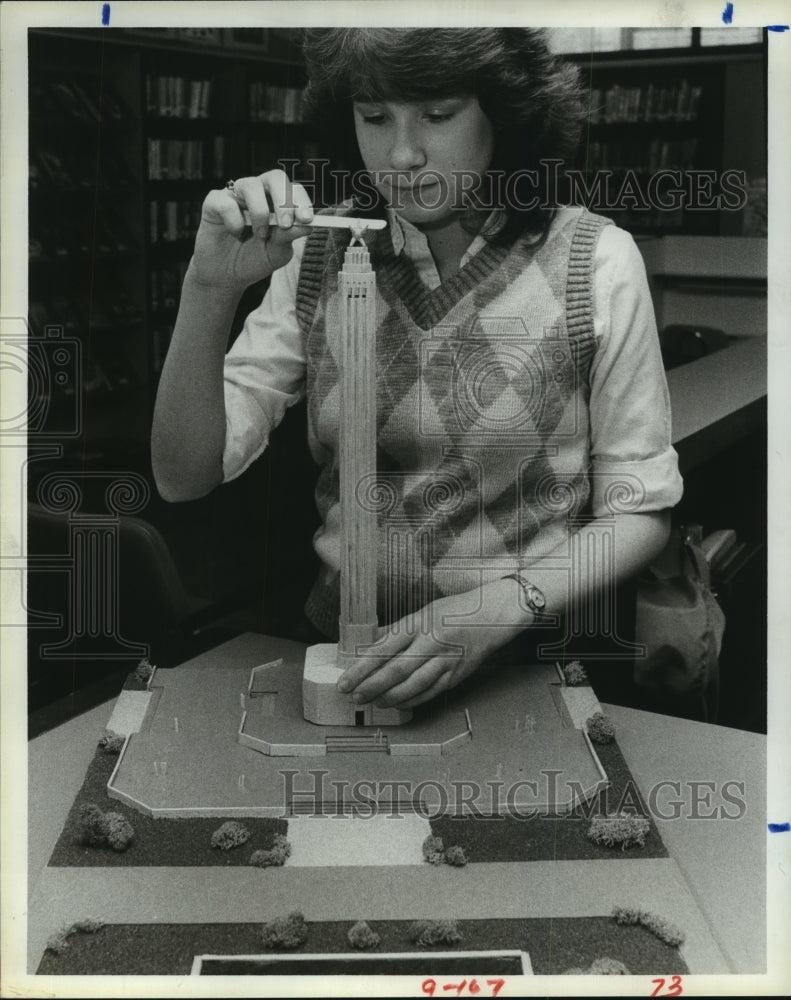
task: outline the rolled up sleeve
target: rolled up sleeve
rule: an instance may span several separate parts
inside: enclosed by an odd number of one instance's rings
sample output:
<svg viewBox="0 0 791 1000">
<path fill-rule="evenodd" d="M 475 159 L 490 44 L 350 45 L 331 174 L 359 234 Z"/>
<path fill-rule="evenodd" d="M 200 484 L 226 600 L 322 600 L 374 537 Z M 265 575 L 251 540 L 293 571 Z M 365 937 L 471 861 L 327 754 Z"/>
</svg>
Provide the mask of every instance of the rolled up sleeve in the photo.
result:
<svg viewBox="0 0 791 1000">
<path fill-rule="evenodd" d="M 678 469 L 678 456 L 671 443 L 670 403 L 651 298 L 642 257 L 630 234 L 611 225 L 602 231 L 596 256 L 594 290 L 594 326 L 598 343 L 591 369 L 590 426 L 592 489 L 592 511 L 595 517 L 614 513 L 659 511 L 674 506 L 683 494 L 683 482 Z"/>
<path fill-rule="evenodd" d="M 269 288 L 260 306 L 247 317 L 243 329 L 226 357 L 224 371 L 226 430 L 223 458 L 223 478 L 226 482 L 240 476 L 266 448 L 272 430 L 279 424 L 288 408 L 298 402 L 304 395 L 305 363 L 303 340 L 296 313 L 296 290 L 304 239 L 294 242 L 294 255 L 289 263 L 273 273 Z"/>
</svg>

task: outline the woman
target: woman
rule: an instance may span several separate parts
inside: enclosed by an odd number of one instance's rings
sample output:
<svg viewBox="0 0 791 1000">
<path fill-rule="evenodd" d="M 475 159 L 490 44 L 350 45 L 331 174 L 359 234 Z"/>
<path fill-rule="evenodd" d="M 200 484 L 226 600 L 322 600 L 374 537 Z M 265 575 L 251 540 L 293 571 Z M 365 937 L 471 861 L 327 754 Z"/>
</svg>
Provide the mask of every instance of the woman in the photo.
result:
<svg viewBox="0 0 791 1000">
<path fill-rule="evenodd" d="M 338 685 L 360 702 L 412 708 L 457 684 L 548 615 L 558 617 L 637 573 L 665 545 L 671 508 L 682 495 L 676 456 L 671 446 L 667 392 L 643 263 L 629 235 L 583 209 L 558 207 L 542 187 L 573 148 L 583 115 L 572 72 L 550 57 L 540 31 L 501 29 L 324 29 L 307 31 L 308 105 L 352 159 L 358 154 L 366 173 L 351 177 L 358 196 L 340 212 L 385 216 L 388 229 L 364 235 L 377 276 L 377 406 L 378 476 L 391 499 L 380 523 L 379 571 L 381 639 L 345 673 Z M 207 196 L 155 411 L 153 459 L 159 489 L 168 500 L 191 499 L 240 474 L 262 451 L 286 408 L 307 394 L 311 451 L 321 469 L 316 496 L 322 524 L 313 542 L 323 567 L 305 610 L 317 632 L 333 639 L 337 627 L 339 546 L 337 340 L 337 275 L 348 236 L 308 228 L 313 212 L 306 190 L 274 169 Z M 244 287 L 271 274 L 270 290 L 225 359 L 228 328 Z M 614 538 L 615 554 L 602 566 L 598 554 L 603 530 Z M 242 207 L 249 212 L 253 236 L 245 240 Z"/>
</svg>

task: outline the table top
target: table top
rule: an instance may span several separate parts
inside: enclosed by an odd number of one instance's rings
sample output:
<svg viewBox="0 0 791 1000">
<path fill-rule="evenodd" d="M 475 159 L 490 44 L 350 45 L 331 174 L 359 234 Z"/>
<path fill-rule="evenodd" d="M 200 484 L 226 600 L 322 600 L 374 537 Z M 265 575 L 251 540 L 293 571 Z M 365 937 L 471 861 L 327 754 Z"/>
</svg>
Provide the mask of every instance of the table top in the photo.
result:
<svg viewBox="0 0 791 1000">
<path fill-rule="evenodd" d="M 764 336 L 748 338 L 697 360 L 670 370 L 666 373 L 672 413 L 672 441 L 678 453 L 681 471 L 685 473 L 741 438 L 765 419 L 765 402 L 767 391 L 767 341 Z"/>
<path fill-rule="evenodd" d="M 765 736 L 613 706 L 603 707 L 616 725 L 619 744 L 641 792 L 651 808 L 662 838 L 706 921 L 715 945 L 708 949 L 724 957 L 722 972 L 757 973 L 764 972 L 766 932 L 765 871 L 766 867 Z M 46 866 L 113 707 L 110 701 L 33 740 L 29 746 L 29 889 L 32 900 L 29 936 L 29 967 L 34 970 L 47 936 L 33 926 L 38 912 L 46 911 L 42 887 Z M 305 877 L 317 878 L 316 868 L 291 872 L 295 892 L 315 893 L 314 884 L 303 883 Z M 478 864 L 471 869 L 489 869 L 487 877 L 506 881 L 513 866 Z M 579 888 L 580 898 L 593 893 L 600 876 L 595 870 L 596 862 L 590 864 L 591 886 Z M 420 875 L 418 868 L 403 870 L 404 885 Z M 550 862 L 542 877 L 555 880 Z M 632 861 L 617 861 L 618 869 L 625 872 Z M 479 873 L 470 871 L 470 886 Z M 668 906 L 672 905 L 672 893 L 668 889 Z"/>
</svg>

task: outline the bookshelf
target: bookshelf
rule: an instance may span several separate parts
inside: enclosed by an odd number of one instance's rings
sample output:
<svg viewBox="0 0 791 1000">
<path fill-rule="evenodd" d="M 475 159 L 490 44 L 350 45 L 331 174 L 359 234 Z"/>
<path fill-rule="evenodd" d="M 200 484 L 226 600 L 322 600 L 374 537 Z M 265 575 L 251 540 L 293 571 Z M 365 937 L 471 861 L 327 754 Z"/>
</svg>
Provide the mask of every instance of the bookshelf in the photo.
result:
<svg viewBox="0 0 791 1000">
<path fill-rule="evenodd" d="M 586 181 L 572 200 L 583 201 L 592 190 L 597 200 L 592 207 L 636 235 L 762 235 L 751 220 L 761 213 L 760 200 L 766 177 L 766 145 L 765 48 L 760 42 L 718 51 L 705 48 L 578 53 L 568 56 L 578 66 L 588 94 L 588 125 L 575 167 Z M 597 173 L 602 175 L 598 190 L 593 186 Z M 742 191 L 748 189 L 746 207 Z"/>
<path fill-rule="evenodd" d="M 257 174 L 274 167 L 282 157 L 302 162 L 315 154 L 316 146 L 302 120 L 302 96 L 305 80 L 291 32 L 259 29 L 235 29 L 225 32 L 226 45 L 235 55 L 206 61 L 203 52 L 187 48 L 175 52 L 154 47 L 143 53 L 146 159 L 145 195 L 150 253 L 147 296 L 153 380 L 158 377 L 166 356 L 182 283 L 199 223 L 202 200 L 210 188 L 223 186 L 229 177 Z M 264 292 L 265 282 L 248 291 L 243 302 L 247 311 Z"/>
<path fill-rule="evenodd" d="M 215 59 L 207 62 L 199 53 L 155 48 L 141 53 L 141 69 L 143 86 L 145 162 L 144 207 L 149 252 L 146 288 L 146 305 L 150 345 L 151 381 L 154 385 L 162 369 L 176 315 L 181 285 L 192 251 L 203 200 L 210 188 L 223 185 L 226 172 L 226 160 L 232 144 L 233 131 L 221 112 L 234 101 L 234 69 Z M 206 44 L 215 45 L 214 36 L 208 36 Z"/>
<path fill-rule="evenodd" d="M 174 323 L 181 283 L 191 253 L 203 199 L 212 186 L 222 186 L 228 178 L 271 168 L 281 156 L 302 161 L 316 150 L 301 119 L 304 81 L 295 31 L 288 29 L 214 29 L 66 30 L 30 30 L 29 321 L 34 337 L 56 328 L 80 344 L 83 369 L 65 392 L 82 392 L 85 418 L 80 440 L 70 439 L 69 446 L 98 457 L 110 449 L 146 450 L 156 386 Z M 59 413 L 73 410 L 73 399 L 60 399 L 57 385 L 48 400 L 48 429 L 57 436 Z"/>
<path fill-rule="evenodd" d="M 171 335 L 183 275 L 191 255 L 202 202 L 209 190 L 235 177 L 272 168 L 281 155 L 303 160 L 311 151 L 309 130 L 299 121 L 304 75 L 293 30 L 162 31 L 41 29 L 29 31 L 29 324 L 32 337 L 41 342 L 30 356 L 38 363 L 31 382 L 31 411 L 43 414 L 30 438 L 27 491 L 32 504 L 41 503 L 40 488 L 50 473 L 66 473 L 81 484 L 81 514 L 106 514 L 107 483 L 131 473 L 148 481 L 150 493 L 135 514 L 160 531 L 188 595 L 213 609 L 246 607 L 254 594 L 260 607 L 264 576 L 271 573 L 269 517 L 290 516 L 270 499 L 268 457 L 243 477 L 210 497 L 181 505 L 165 505 L 154 490 L 149 448 L 152 411 L 158 378 Z M 60 572 L 31 573 L 29 648 L 29 693 L 31 708 L 87 685 L 109 669 L 106 663 L 50 661 L 41 649 L 64 638 L 62 631 L 38 625 L 36 612 L 55 612 L 67 623 L 72 617 Z M 31 520 L 30 552 L 54 553 L 53 544 Z M 296 443 L 306 432 L 294 422 L 282 445 L 293 466 Z M 63 343 L 74 371 L 62 383 L 52 346 L 60 358 Z M 249 311 L 264 292 L 262 284 L 248 292 L 242 308 Z M 125 638 L 156 643 L 151 630 Z M 161 653 L 161 666 L 178 653 Z"/>
<path fill-rule="evenodd" d="M 143 303 L 140 297 L 142 234 L 137 223 L 142 178 L 134 155 L 139 141 L 139 119 L 131 86 L 133 68 L 128 59 L 117 60 L 111 82 L 104 71 L 102 52 L 73 46 L 57 60 L 51 39 L 31 40 L 29 208 L 29 322 L 32 334 L 41 338 L 47 330 L 62 328 L 64 337 L 79 343 L 80 370 L 62 387 L 53 379 L 51 396 L 47 401 L 47 432 L 54 435 L 75 406 L 71 394 L 81 390 L 86 429 L 111 435 L 119 430 L 113 419 L 117 401 L 129 409 L 130 399 L 145 385 L 147 376 Z"/>
</svg>

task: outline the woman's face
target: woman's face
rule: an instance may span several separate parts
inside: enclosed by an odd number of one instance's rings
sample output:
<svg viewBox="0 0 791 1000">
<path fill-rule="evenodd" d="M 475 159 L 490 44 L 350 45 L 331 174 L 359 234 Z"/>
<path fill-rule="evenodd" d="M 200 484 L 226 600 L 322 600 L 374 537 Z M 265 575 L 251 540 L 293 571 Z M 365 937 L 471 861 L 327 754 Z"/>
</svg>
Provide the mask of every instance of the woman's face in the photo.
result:
<svg viewBox="0 0 791 1000">
<path fill-rule="evenodd" d="M 463 208 L 465 193 L 477 187 L 492 162 L 494 141 L 492 126 L 474 95 L 462 95 L 413 103 L 379 102 L 355 102 L 353 106 L 356 133 L 361 155 L 367 170 L 372 173 L 376 187 L 387 203 L 409 221 L 417 225 L 441 222 L 448 219 L 453 211 Z"/>
</svg>

